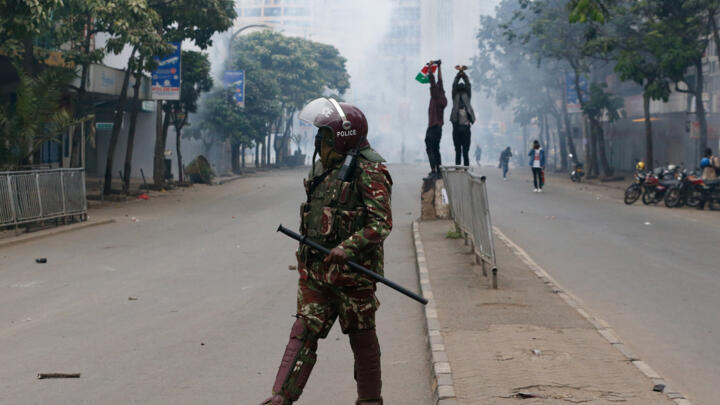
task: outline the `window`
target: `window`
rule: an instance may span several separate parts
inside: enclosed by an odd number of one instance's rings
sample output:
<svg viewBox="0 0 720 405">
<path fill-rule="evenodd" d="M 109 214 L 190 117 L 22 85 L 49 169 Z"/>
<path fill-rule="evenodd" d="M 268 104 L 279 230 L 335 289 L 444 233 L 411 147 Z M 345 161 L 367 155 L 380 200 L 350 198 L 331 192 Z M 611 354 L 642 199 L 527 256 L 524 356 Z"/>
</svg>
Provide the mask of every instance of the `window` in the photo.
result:
<svg viewBox="0 0 720 405">
<path fill-rule="evenodd" d="M 243 16 L 248 17 L 257 17 L 261 16 L 261 8 L 246 8 L 245 10 L 244 8 Z"/>
<path fill-rule="evenodd" d="M 285 7 L 285 10 L 284 15 L 287 16 L 294 16 L 303 17 L 310 16 L 310 11 L 308 8 L 302 7 Z"/>
<path fill-rule="evenodd" d="M 283 10 L 279 7 L 273 7 L 269 8 L 265 8 L 263 16 L 269 17 L 280 16 L 281 14 L 281 10 Z"/>
</svg>

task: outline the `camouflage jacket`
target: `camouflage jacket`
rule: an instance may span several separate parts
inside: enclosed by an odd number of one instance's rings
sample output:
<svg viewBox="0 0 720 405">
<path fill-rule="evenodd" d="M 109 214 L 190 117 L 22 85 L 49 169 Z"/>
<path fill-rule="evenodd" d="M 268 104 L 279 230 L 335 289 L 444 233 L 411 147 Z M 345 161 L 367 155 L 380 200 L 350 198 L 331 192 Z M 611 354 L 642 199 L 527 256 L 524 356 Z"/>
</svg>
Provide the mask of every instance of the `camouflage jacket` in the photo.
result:
<svg viewBox="0 0 720 405">
<path fill-rule="evenodd" d="M 369 147 L 360 151 L 353 181 L 344 183 L 338 179 L 339 168 L 326 170 L 317 162 L 315 172 L 304 182 L 309 201 L 301 205 L 301 234 L 329 249 L 339 247 L 345 251 L 350 259 L 382 275 L 384 258 L 383 242 L 392 229 L 391 198 L 391 190 L 392 180 L 382 158 Z M 367 277 L 351 271 L 345 266 L 323 266 L 323 255 L 311 248 L 301 245 L 297 253 L 299 265 L 298 269 L 302 278 L 311 278 L 324 282 L 341 286 L 346 286 L 369 283 Z"/>
</svg>

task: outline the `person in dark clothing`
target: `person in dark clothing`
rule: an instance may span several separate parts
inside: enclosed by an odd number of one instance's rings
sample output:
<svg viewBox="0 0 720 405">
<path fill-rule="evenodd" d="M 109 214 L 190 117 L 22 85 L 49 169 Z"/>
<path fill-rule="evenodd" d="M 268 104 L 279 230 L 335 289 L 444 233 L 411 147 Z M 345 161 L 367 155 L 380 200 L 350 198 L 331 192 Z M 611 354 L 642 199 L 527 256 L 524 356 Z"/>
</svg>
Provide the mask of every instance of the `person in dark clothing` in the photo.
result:
<svg viewBox="0 0 720 405">
<path fill-rule="evenodd" d="M 443 114 L 447 101 L 444 91 L 441 70 L 441 60 L 429 62 L 430 68 L 433 64 L 437 65 L 438 78 L 437 83 L 431 68 L 428 71 L 430 83 L 430 100 L 428 113 L 429 115 L 429 121 L 425 139 L 427 153 L 431 169 L 428 177 L 435 178 L 440 178 L 441 157 L 440 152 L 440 141 L 442 136 Z"/>
<path fill-rule="evenodd" d="M 508 146 L 501 154 L 499 160 L 499 168 L 501 168 L 503 173 L 503 180 L 507 180 L 506 177 L 509 167 L 509 161 L 512 156 L 513 156 L 511 150 L 510 146 Z"/>
<path fill-rule="evenodd" d="M 466 66 L 455 66 L 459 71 L 454 80 L 452 87 L 452 92 L 453 106 L 450 118 L 453 126 L 453 141 L 456 154 L 455 165 L 460 165 L 462 156 L 464 166 L 469 166 L 469 151 L 471 136 L 470 126 L 475 122 L 475 114 L 470 102 L 471 96 L 471 87 L 469 79 L 465 73 Z"/>
</svg>

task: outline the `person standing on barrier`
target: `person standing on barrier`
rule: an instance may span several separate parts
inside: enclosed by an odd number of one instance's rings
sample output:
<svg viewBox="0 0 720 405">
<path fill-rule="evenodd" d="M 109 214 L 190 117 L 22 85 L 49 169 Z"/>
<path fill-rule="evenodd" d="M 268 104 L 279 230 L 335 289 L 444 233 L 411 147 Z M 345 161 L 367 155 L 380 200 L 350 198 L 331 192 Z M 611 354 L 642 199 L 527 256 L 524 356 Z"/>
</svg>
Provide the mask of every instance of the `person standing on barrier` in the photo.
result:
<svg viewBox="0 0 720 405">
<path fill-rule="evenodd" d="M 471 87 L 469 79 L 465 72 L 468 66 L 455 66 L 458 71 L 452 86 L 452 93 L 453 105 L 450 120 L 453 126 L 453 141 L 456 155 L 455 160 L 455 166 L 461 165 L 461 157 L 465 166 L 469 166 L 469 150 L 471 139 L 471 133 L 470 129 L 475 120 L 475 114 L 470 102 L 471 96 Z"/>
<path fill-rule="evenodd" d="M 499 165 L 498 167 L 502 169 L 503 180 L 505 181 L 508 179 L 506 178 L 509 168 L 509 161 L 512 156 L 513 156 L 511 150 L 510 146 L 508 146 L 501 154 L 499 160 Z"/>
<path fill-rule="evenodd" d="M 444 110 L 447 105 L 447 100 L 444 92 L 441 69 L 441 60 L 428 62 L 429 67 L 428 72 L 430 84 L 430 100 L 428 112 L 429 116 L 429 120 L 425 140 L 427 153 L 431 169 L 431 171 L 428 175 L 429 178 L 441 178 L 440 168 L 441 164 L 440 143 L 442 135 L 443 117 Z M 437 65 L 438 79 L 436 83 L 432 68 L 433 65 Z"/>
<path fill-rule="evenodd" d="M 544 173 L 543 173 L 545 165 L 545 154 L 544 150 L 540 146 L 538 139 L 533 142 L 533 147 L 527 155 L 530 157 L 529 164 L 532 168 L 534 188 L 533 192 L 541 192 L 544 185 Z"/>
</svg>

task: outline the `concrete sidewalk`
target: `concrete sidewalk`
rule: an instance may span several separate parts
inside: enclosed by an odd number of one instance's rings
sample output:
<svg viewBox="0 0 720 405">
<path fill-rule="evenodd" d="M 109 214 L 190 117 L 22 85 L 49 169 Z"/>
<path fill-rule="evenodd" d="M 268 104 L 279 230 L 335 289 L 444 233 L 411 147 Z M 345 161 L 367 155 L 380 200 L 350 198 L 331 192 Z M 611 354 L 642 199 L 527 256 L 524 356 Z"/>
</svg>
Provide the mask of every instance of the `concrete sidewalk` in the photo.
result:
<svg viewBox="0 0 720 405">
<path fill-rule="evenodd" d="M 421 222 L 419 227 L 442 336 L 454 383 L 454 393 L 458 404 L 514 404 L 525 398 L 526 403 L 541 404 L 578 403 L 601 404 L 621 403 L 628 404 L 686 404 L 681 395 L 653 392 L 653 385 L 664 381 L 650 379 L 638 367 L 647 365 L 631 363 L 632 354 L 621 352 L 617 344 L 609 344 L 608 337 L 600 334 L 594 325 L 561 298 L 562 294 L 538 277 L 518 254 L 497 237 L 496 244 L 499 272 L 499 290 L 492 290 L 462 239 L 447 239 L 446 235 L 452 226 L 452 221 Z M 671 393 L 672 387 L 666 387 L 664 392 Z"/>
</svg>

